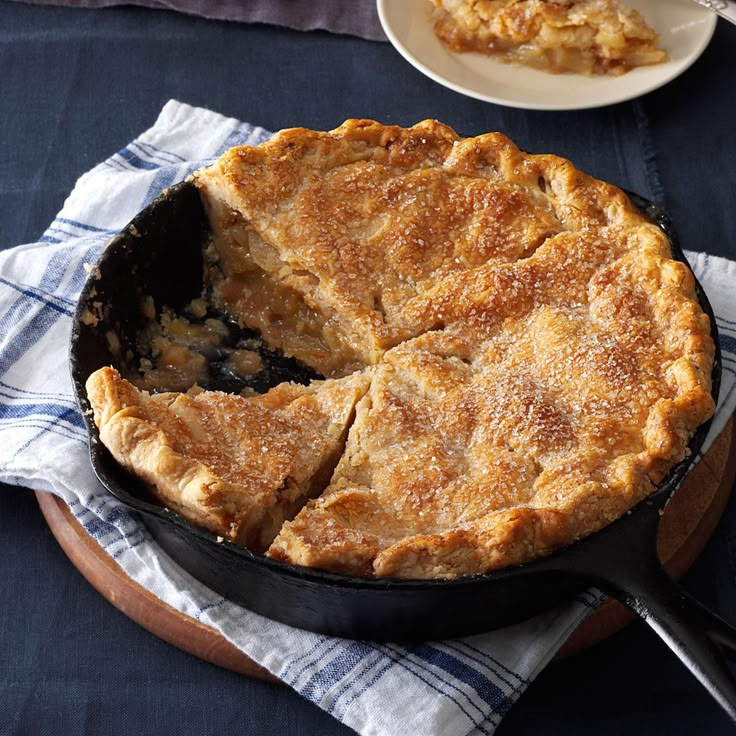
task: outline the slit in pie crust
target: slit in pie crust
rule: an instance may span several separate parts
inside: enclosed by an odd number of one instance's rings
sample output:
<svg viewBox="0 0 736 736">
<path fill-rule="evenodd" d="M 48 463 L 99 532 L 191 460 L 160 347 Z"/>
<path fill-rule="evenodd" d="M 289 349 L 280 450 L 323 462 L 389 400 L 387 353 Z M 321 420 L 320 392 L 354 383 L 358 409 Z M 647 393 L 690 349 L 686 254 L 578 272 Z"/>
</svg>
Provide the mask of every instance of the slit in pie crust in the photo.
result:
<svg viewBox="0 0 736 736">
<path fill-rule="evenodd" d="M 684 456 L 693 431 L 714 412 L 710 381 L 714 351 L 709 322 L 698 303 L 690 270 L 672 258 L 668 239 L 619 189 L 587 176 L 563 158 L 523 153 L 496 132 L 464 139 L 434 120 L 407 129 L 354 119 L 330 132 L 288 129 L 257 148 L 235 148 L 195 177 L 211 220 L 214 240 L 208 250 L 215 299 L 243 324 L 260 330 L 270 345 L 290 353 L 325 375 L 348 377 L 309 388 L 279 387 L 247 404 L 250 413 L 284 392 L 290 397 L 282 412 L 342 387 L 337 421 L 293 411 L 283 462 L 290 467 L 267 484 L 267 495 L 276 493 L 286 473 L 309 489 L 260 531 L 263 513 L 252 523 L 211 522 L 210 506 L 178 496 L 178 509 L 198 524 L 210 524 L 282 561 L 357 575 L 447 579 L 523 563 L 600 529 L 643 499 Z M 300 445 L 327 425 L 341 438 L 324 449 L 332 475 L 317 472 L 313 451 L 305 457 Z M 155 485 L 158 469 L 150 470 L 133 434 L 115 457 Z M 230 416 L 235 446 L 258 442 L 265 423 Z M 236 484 L 251 486 L 244 453 L 227 460 L 239 471 Z M 175 402 L 224 402 L 214 397 L 177 398 Z M 174 398 L 145 397 L 143 405 L 160 406 Z M 178 453 L 188 468 L 194 447 Z M 110 413 L 96 408 L 98 424 Z M 180 436 L 175 428 L 165 446 Z M 267 425 L 278 437 L 280 424 Z"/>
<path fill-rule="evenodd" d="M 618 0 L 434 0 L 436 7 L 434 25 L 436 35 L 452 50 L 458 52 L 476 51 L 550 72 L 574 72 L 587 75 L 596 74 L 620 75 L 635 67 L 660 63 L 668 59 L 667 54 L 657 47 L 658 36 L 641 14 Z"/>
</svg>

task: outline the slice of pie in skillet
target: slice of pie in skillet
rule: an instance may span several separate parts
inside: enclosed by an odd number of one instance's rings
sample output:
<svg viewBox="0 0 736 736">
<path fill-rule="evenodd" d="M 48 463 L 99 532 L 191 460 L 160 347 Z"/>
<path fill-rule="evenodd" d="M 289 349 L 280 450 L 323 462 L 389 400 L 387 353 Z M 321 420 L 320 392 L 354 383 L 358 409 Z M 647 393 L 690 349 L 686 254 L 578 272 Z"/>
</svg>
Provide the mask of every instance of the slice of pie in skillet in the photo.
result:
<svg viewBox="0 0 736 736">
<path fill-rule="evenodd" d="M 411 305 L 422 303 L 429 288 L 483 263 L 513 261 L 533 251 L 545 239 L 563 229 L 553 201 L 537 185 L 538 172 L 533 175 L 531 188 L 513 172 L 524 157 L 506 137 L 494 133 L 475 139 L 460 139 L 453 130 L 435 121 L 425 121 L 410 128 L 383 125 L 369 120 L 350 120 L 330 133 L 297 128 L 280 132 L 264 145 L 234 148 L 196 176 L 214 233 L 212 272 L 216 299 L 244 325 L 259 330 L 269 344 L 301 360 L 328 377 L 377 363 L 386 349 L 435 326 L 411 322 Z"/>
<path fill-rule="evenodd" d="M 143 481 L 162 503 L 189 520 L 221 536 L 255 550 L 265 550 L 285 520 L 292 517 L 307 499 L 319 493 L 326 485 L 343 450 L 347 429 L 353 418 L 355 404 L 366 391 L 370 379 L 366 373 L 312 384 L 308 387 L 285 382 L 262 395 L 250 397 L 207 391 L 196 394 L 169 393 L 151 394 L 137 389 L 111 368 L 103 368 L 90 375 L 86 388 L 102 441 L 119 463 Z"/>
<path fill-rule="evenodd" d="M 667 54 L 657 47 L 658 35 L 641 14 L 618 0 L 434 0 L 436 6 L 434 28 L 437 35 L 451 50 L 458 52 L 473 51 L 497 56 L 506 61 L 513 61 L 550 72 L 575 72 L 588 75 L 597 74 L 619 75 L 635 67 L 660 63 L 668 59 Z"/>
</svg>

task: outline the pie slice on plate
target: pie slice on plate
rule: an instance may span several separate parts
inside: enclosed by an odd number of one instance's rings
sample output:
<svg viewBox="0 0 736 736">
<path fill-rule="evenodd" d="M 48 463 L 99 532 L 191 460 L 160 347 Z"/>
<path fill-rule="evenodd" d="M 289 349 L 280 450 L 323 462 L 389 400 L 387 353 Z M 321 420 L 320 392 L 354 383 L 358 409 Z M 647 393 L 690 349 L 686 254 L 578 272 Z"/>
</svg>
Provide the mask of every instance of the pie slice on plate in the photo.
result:
<svg viewBox="0 0 736 736">
<path fill-rule="evenodd" d="M 669 58 L 657 45 L 658 36 L 641 14 L 618 0 L 434 0 L 436 6 L 435 33 L 453 51 L 462 52 L 473 51 L 498 56 L 507 61 L 513 61 L 550 72 L 620 75 L 635 67 L 660 63 Z"/>
<path fill-rule="evenodd" d="M 149 394 L 134 387 L 111 368 L 102 368 L 91 375 L 86 386 L 101 440 L 119 463 L 145 482 L 162 503 L 189 520 L 221 536 L 256 550 L 266 549 L 284 521 L 294 515 L 306 500 L 324 489 L 343 450 L 347 429 L 353 417 L 355 404 L 368 388 L 369 376 L 361 374 L 304 386 L 285 382 L 265 394 L 248 398 L 219 392 Z"/>
</svg>

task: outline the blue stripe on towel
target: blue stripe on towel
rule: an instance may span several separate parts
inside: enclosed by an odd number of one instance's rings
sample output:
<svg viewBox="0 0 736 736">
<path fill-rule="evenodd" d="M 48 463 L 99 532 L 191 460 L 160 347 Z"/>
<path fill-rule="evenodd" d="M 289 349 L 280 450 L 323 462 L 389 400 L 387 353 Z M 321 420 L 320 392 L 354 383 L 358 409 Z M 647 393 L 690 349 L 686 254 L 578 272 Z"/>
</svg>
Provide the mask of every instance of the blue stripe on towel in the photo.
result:
<svg viewBox="0 0 736 736">
<path fill-rule="evenodd" d="M 299 689 L 300 693 L 309 699 L 315 702 L 321 701 L 327 691 L 334 686 L 348 674 L 352 672 L 364 659 L 372 654 L 375 650 L 372 646 L 360 641 L 345 642 L 338 655 L 324 665 L 310 677 L 305 686 Z"/>
<path fill-rule="evenodd" d="M 24 296 L 37 301 L 50 308 L 68 316 L 72 316 L 72 311 L 68 308 L 58 304 L 51 300 L 57 297 L 50 297 L 32 289 L 27 286 L 17 284 L 0 277 L 0 283 L 10 288 L 15 290 Z"/>
<path fill-rule="evenodd" d="M 127 146 L 119 151 L 116 155 L 125 160 L 132 167 L 136 169 L 153 170 L 160 168 L 162 164 L 149 161 L 143 159 L 133 152 Z"/>
<path fill-rule="evenodd" d="M 187 163 L 185 159 L 177 154 L 156 147 L 151 144 L 140 141 L 134 141 L 128 145 L 128 149 L 133 146 L 140 150 L 143 155 L 154 161 L 157 159 L 166 165 L 177 165 L 183 163 Z"/>
<path fill-rule="evenodd" d="M 437 678 L 436 674 L 428 668 L 412 660 L 406 658 L 402 652 L 394 650 L 388 645 L 376 645 L 378 649 L 386 656 L 392 659 L 397 666 L 402 668 L 428 687 L 449 700 L 459 709 L 478 730 L 485 734 L 491 734 L 493 730 L 483 725 L 487 720 L 497 718 L 497 714 L 491 713 L 487 714 L 476 704 L 470 700 L 468 693 L 452 683 Z M 478 713 L 480 717 L 473 717 L 465 705 L 471 706 L 474 711 Z M 458 694 L 462 699 L 462 703 L 453 692 Z M 449 688 L 453 693 L 448 692 Z"/>
<path fill-rule="evenodd" d="M 105 228 L 102 228 L 70 218 L 57 216 L 54 222 L 64 223 L 76 229 L 79 229 L 88 232 L 93 233 L 106 234 L 113 233 L 116 231 Z"/>
<path fill-rule="evenodd" d="M 479 670 L 470 666 L 448 652 L 431 645 L 415 645 L 408 650 L 411 654 L 442 670 L 472 688 L 493 710 L 501 715 L 505 714 L 512 704 L 504 691 Z"/>
<path fill-rule="evenodd" d="M 35 403 L 16 403 L 10 404 L 0 400 L 0 421 L 7 419 L 20 419 L 36 417 L 48 417 L 57 419 L 68 423 L 84 431 L 85 427 L 81 414 L 76 408 L 63 404 L 58 404 L 53 402 Z M 0 398 L 6 398 L 16 402 L 16 397 L 11 396 L 4 392 L 0 391 Z"/>
<path fill-rule="evenodd" d="M 458 704 L 464 702 L 478 713 L 481 720 L 476 723 L 481 723 L 489 719 L 496 719 L 497 715 L 493 711 L 489 711 L 481 704 L 483 699 L 474 694 L 472 690 L 467 688 L 464 683 L 445 670 L 432 666 L 420 657 L 416 657 L 411 648 L 403 648 L 396 645 L 386 645 L 389 649 L 394 651 L 401 656 L 400 664 L 408 668 L 410 666 L 413 674 L 426 673 L 438 687 L 445 688 L 445 694 Z M 450 695 L 448 690 L 455 694 Z"/>
<path fill-rule="evenodd" d="M 511 693 L 514 693 L 526 684 L 526 680 L 501 662 L 487 653 L 460 642 L 447 641 L 442 644 L 444 648 L 456 652 L 458 655 L 470 660 L 491 671 L 502 683 L 508 687 Z M 459 644 L 463 644 L 469 651 L 465 651 Z"/>
<path fill-rule="evenodd" d="M 12 392 L 21 394 L 18 399 L 22 400 L 26 397 L 34 397 L 40 400 L 63 401 L 69 402 L 70 404 L 75 405 L 75 400 L 71 395 L 62 393 L 44 392 L 39 392 L 17 387 L 0 380 L 0 387 Z"/>
</svg>

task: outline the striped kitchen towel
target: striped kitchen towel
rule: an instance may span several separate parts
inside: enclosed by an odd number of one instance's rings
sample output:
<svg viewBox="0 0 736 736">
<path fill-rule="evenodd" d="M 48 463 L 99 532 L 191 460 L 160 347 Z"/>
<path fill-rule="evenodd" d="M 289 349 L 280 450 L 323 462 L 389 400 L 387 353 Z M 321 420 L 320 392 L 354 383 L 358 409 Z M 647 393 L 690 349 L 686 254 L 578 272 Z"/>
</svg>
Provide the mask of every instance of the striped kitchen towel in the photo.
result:
<svg viewBox="0 0 736 736">
<path fill-rule="evenodd" d="M 66 501 L 77 519 L 129 576 L 176 609 L 221 632 L 233 644 L 307 698 L 361 734 L 441 734 L 445 736 L 492 733 L 509 708 L 595 604 L 595 593 L 586 593 L 557 610 L 503 630 L 463 639 L 406 646 L 342 640 L 300 631 L 263 618 L 228 602 L 193 579 L 161 552 L 137 516 L 121 505 L 100 486 L 90 468 L 84 424 L 73 398 L 68 365 L 68 349 L 73 311 L 89 265 L 98 258 L 109 238 L 166 187 L 178 181 L 231 146 L 258 143 L 269 137 L 267 131 L 171 100 L 152 128 L 81 178 L 56 219 L 37 242 L 0 253 L 0 481 L 56 493 Z M 735 408 L 736 364 L 736 263 L 699 254 L 688 254 L 712 301 L 720 325 L 724 355 L 721 401 L 711 437 L 716 435 Z"/>
</svg>

